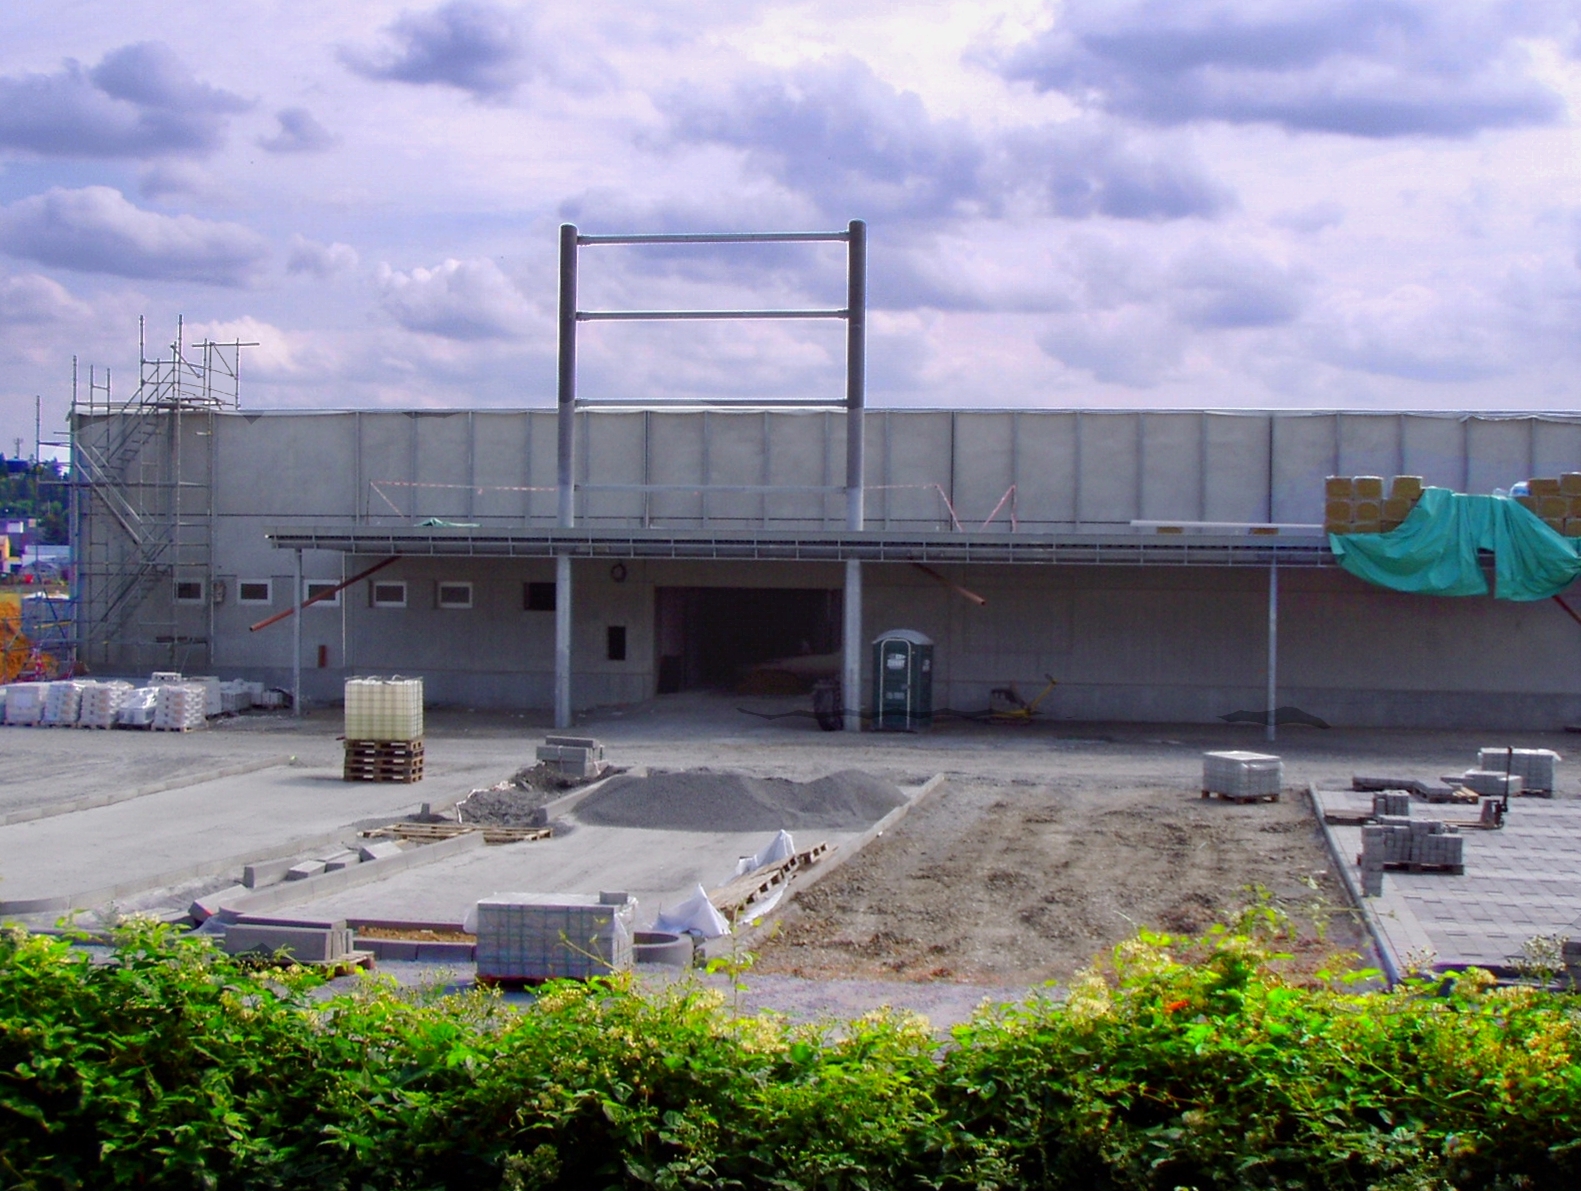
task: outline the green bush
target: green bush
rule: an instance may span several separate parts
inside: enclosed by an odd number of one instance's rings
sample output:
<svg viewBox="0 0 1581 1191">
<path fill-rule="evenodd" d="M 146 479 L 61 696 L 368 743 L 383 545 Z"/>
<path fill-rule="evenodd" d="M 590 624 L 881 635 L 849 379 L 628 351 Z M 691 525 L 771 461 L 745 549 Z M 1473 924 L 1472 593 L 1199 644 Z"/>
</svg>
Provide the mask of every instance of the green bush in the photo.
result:
<svg viewBox="0 0 1581 1191">
<path fill-rule="evenodd" d="M 1284 978 L 1269 921 L 1256 917 L 1193 941 L 1142 934 L 1077 982 L 1064 1002 L 1045 997 L 981 1014 L 942 1044 L 920 1019 L 889 1013 L 815 1027 L 731 1014 L 719 995 L 690 984 L 644 993 L 626 980 L 552 986 L 525 1009 L 484 994 L 439 997 L 369 979 L 355 995 L 327 998 L 307 973 L 248 967 L 165 927 L 129 926 L 98 960 L 62 941 L 14 931 L 0 935 L 0 1186 L 261 1188 L 818 1187 L 1288 1188 L 1573 1187 L 1581 1184 L 1581 1079 L 1575 998 L 1528 989 L 1498 989 L 1475 971 L 1438 988 L 1415 984 L 1387 993 L 1351 993 L 1345 977 Z"/>
</svg>

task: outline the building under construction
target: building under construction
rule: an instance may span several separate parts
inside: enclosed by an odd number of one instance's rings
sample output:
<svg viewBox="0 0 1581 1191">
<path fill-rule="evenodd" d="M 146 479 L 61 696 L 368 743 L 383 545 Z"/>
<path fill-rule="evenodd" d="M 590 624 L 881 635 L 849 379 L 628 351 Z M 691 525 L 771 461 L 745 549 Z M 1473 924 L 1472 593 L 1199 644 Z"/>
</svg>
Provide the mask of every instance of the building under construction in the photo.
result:
<svg viewBox="0 0 1581 1191">
<path fill-rule="evenodd" d="M 583 311 L 576 306 L 576 255 L 594 245 L 695 237 L 585 237 L 568 228 L 562 241 L 560 394 L 556 407 L 512 410 L 252 412 L 237 407 L 238 345 L 180 346 L 145 367 L 136 397 L 117 403 L 94 386 L 72 413 L 78 653 L 93 673 L 129 675 L 170 668 L 289 684 L 298 665 L 307 699 L 338 699 L 344 677 L 373 673 L 423 676 L 430 701 L 475 707 L 583 709 L 736 684 L 765 662 L 826 659 L 850 691 L 868 686 L 866 642 L 883 629 L 914 628 L 935 641 L 935 705 L 981 709 L 993 688 L 1059 679 L 1041 713 L 1074 720 L 1203 721 L 1278 701 L 1339 725 L 1554 727 L 1581 720 L 1581 625 L 1556 603 L 1413 597 L 1370 586 L 1337 568 L 1323 530 L 1326 475 L 1412 475 L 1463 492 L 1490 492 L 1529 477 L 1581 471 L 1581 420 L 1565 415 L 1300 411 L 868 410 L 861 387 L 864 268 L 860 223 L 838 234 L 850 246 L 849 304 L 837 311 Z M 575 392 L 575 326 L 594 319 L 706 317 L 827 317 L 847 320 L 849 373 L 843 398 L 773 406 L 598 404 Z M 251 626 L 365 572 L 366 576 L 269 628 Z"/>
</svg>

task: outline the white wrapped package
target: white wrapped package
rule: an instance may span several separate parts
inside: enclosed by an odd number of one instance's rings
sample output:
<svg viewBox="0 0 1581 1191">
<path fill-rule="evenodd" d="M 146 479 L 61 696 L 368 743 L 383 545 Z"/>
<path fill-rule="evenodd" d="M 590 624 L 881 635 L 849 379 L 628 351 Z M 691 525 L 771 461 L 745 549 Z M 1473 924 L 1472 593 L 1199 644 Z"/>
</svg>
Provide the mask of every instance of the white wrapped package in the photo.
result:
<svg viewBox="0 0 1581 1191">
<path fill-rule="evenodd" d="M 50 726 L 68 726 L 77 723 L 83 683 L 68 680 L 48 683 L 39 722 Z"/>
<path fill-rule="evenodd" d="M 38 723 L 43 710 L 45 695 L 44 684 L 14 684 L 9 687 L 5 707 L 5 722 L 9 725 L 33 725 Z"/>
<path fill-rule="evenodd" d="M 699 884 L 694 895 L 671 910 L 660 912 L 655 923 L 655 930 L 676 933 L 690 933 L 705 939 L 718 938 L 730 934 L 730 924 L 712 904 L 703 886 Z"/>
<path fill-rule="evenodd" d="M 123 681 L 91 681 L 83 684 L 77 723 L 79 727 L 104 728 L 112 727 L 117 721 L 117 714 L 131 688 L 131 684 Z"/>
<path fill-rule="evenodd" d="M 154 719 L 158 693 L 158 687 L 142 687 L 127 692 L 116 712 L 116 723 L 121 726 L 145 728 L 151 727 Z"/>
</svg>

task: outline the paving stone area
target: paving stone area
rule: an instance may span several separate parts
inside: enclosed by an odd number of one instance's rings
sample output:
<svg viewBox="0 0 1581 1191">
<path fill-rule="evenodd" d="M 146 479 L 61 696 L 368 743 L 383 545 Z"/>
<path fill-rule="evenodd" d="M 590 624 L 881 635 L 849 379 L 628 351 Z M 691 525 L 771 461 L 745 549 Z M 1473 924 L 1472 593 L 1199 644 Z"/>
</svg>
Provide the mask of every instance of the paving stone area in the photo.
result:
<svg viewBox="0 0 1581 1191">
<path fill-rule="evenodd" d="M 1372 932 L 1392 976 L 1427 959 L 1437 969 L 1475 965 L 1508 974 L 1527 941 L 1538 935 L 1581 937 L 1581 800 L 1520 799 L 1514 799 L 1502 830 L 1463 829 L 1465 875 L 1389 871 L 1384 875 L 1382 896 L 1361 899 Z M 1325 825 L 1325 831 L 1354 896 L 1361 889 L 1361 827 Z M 1372 796 L 1352 791 L 1313 791 L 1320 817 L 1328 811 L 1349 814 L 1370 810 Z M 1463 808 L 1439 808 L 1417 800 L 1411 809 L 1418 818 L 1470 816 Z"/>
</svg>

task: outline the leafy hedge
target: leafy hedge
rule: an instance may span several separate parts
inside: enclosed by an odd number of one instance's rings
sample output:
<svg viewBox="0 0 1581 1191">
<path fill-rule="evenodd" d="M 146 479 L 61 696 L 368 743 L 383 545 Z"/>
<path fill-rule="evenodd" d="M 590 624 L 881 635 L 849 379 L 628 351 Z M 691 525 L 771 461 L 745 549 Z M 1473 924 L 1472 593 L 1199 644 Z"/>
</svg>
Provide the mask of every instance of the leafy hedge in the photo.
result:
<svg viewBox="0 0 1581 1191">
<path fill-rule="evenodd" d="M 13 931 L 0 935 L 0 1187 L 588 1188 L 597 1187 L 1517 1188 L 1581 1186 L 1581 1021 L 1574 996 L 1495 987 L 1474 971 L 1440 987 L 1353 994 L 1343 977 L 1285 978 L 1256 922 L 1189 941 L 1143 934 L 1079 981 L 1063 1003 L 1040 997 L 980 1015 L 942 1044 L 919 1019 L 887 1013 L 816 1028 L 732 1014 L 719 995 L 692 985 L 646 993 L 625 982 L 553 986 L 525 1010 L 484 995 L 413 994 L 373 980 L 358 994 L 326 999 L 307 974 L 246 968 L 197 939 L 152 926 L 127 927 L 106 963 L 55 939 Z"/>
</svg>

